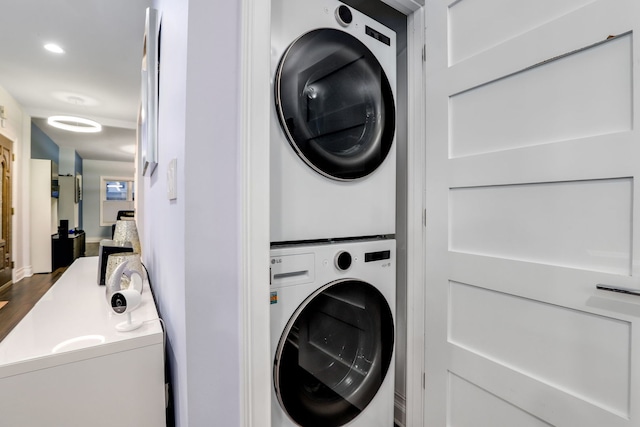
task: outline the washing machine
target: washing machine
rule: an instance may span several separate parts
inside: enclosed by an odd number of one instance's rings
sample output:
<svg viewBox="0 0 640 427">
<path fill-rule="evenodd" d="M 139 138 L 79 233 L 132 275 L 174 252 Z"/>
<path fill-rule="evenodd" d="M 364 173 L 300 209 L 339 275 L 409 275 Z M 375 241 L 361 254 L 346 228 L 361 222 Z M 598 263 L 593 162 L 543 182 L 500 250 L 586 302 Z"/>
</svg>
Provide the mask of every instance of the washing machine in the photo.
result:
<svg viewBox="0 0 640 427">
<path fill-rule="evenodd" d="M 335 0 L 272 0 L 272 83 L 273 95 L 270 136 L 271 194 L 271 242 L 281 242 L 386 235 L 395 234 L 396 170 L 395 123 L 396 61 L 396 36 L 393 31 L 358 11 Z"/>
<path fill-rule="evenodd" d="M 271 352 L 273 367 L 271 400 L 272 404 L 272 427 L 302 426 L 307 427 L 388 427 L 393 426 L 394 413 L 394 357 L 395 275 L 396 271 L 395 240 L 378 239 L 275 248 L 271 249 L 271 299 L 270 312 Z"/>
</svg>

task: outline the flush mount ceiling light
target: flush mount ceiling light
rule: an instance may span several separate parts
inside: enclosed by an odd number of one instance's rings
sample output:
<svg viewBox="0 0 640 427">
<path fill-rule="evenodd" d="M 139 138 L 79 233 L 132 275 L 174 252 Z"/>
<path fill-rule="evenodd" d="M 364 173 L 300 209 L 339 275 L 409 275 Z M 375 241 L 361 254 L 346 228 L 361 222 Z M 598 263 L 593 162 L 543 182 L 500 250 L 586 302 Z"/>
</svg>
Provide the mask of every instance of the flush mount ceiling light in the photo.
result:
<svg viewBox="0 0 640 427">
<path fill-rule="evenodd" d="M 60 54 L 64 53 L 64 51 L 59 45 L 52 43 L 47 43 L 49 44 L 45 44 L 44 47 L 45 49 L 51 52 Z"/>
<path fill-rule="evenodd" d="M 101 132 L 102 126 L 98 123 L 88 119 L 70 116 L 52 116 L 47 119 L 47 123 L 52 126 L 61 129 L 74 132 L 90 133 Z"/>
</svg>

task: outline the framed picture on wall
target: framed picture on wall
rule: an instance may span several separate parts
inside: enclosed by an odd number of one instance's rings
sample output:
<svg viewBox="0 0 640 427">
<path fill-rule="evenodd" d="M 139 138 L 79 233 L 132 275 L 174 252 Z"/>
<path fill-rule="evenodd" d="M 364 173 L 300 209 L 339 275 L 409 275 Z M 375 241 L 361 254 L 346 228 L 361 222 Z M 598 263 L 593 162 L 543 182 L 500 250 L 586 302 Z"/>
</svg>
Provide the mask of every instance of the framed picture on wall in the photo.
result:
<svg viewBox="0 0 640 427">
<path fill-rule="evenodd" d="M 76 175 L 75 184 L 75 202 L 78 203 L 82 200 L 82 175 L 78 174 Z"/>
<path fill-rule="evenodd" d="M 158 163 L 158 146 L 157 141 L 158 119 L 159 81 L 160 26 L 160 18 L 158 10 L 151 8 L 147 8 L 146 13 L 141 76 L 141 102 L 138 120 L 138 136 L 142 170 L 142 175 L 151 176 L 154 172 Z"/>
</svg>

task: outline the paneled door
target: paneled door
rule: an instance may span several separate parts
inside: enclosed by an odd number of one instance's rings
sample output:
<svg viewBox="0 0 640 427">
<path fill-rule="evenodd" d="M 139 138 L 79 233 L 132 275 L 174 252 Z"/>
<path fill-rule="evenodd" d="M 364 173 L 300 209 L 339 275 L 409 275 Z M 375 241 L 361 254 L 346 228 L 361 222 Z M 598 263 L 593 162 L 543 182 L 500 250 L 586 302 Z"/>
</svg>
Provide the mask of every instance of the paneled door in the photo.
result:
<svg viewBox="0 0 640 427">
<path fill-rule="evenodd" d="M 426 268 L 425 425 L 461 427 L 531 426 L 606 427 L 640 427 L 640 296 L 597 289 L 598 284 L 640 290 L 640 151 L 639 117 L 640 59 L 640 2 L 636 0 L 426 0 Z"/>
<path fill-rule="evenodd" d="M 12 142 L 4 136 L 0 135 L 0 211 L 1 215 L 0 226 L 0 287 L 12 282 L 12 260 L 11 256 L 12 240 L 12 183 L 11 179 L 12 165 Z"/>
</svg>

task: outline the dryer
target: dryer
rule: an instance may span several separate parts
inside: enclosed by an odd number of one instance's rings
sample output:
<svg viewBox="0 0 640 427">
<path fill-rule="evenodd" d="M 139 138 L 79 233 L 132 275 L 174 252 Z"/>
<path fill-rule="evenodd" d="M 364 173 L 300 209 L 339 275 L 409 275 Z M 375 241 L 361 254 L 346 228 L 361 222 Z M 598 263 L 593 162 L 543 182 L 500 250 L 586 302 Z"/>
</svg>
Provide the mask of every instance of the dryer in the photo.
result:
<svg viewBox="0 0 640 427">
<path fill-rule="evenodd" d="M 270 138 L 271 192 L 271 242 L 300 241 L 395 234 L 396 170 L 395 124 L 396 60 L 396 36 L 393 31 L 358 11 L 335 0 L 272 0 L 272 82 L 273 96 Z"/>
<path fill-rule="evenodd" d="M 387 427 L 394 425 L 394 358 L 395 274 L 396 270 L 395 241 L 380 239 L 275 248 L 271 250 L 271 296 L 270 317 L 273 378 L 271 397 L 273 427 L 312 426 Z"/>
</svg>

